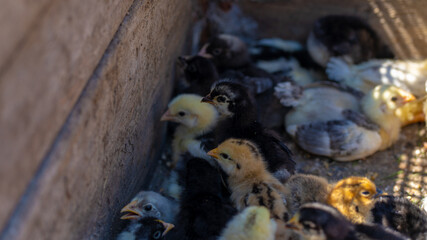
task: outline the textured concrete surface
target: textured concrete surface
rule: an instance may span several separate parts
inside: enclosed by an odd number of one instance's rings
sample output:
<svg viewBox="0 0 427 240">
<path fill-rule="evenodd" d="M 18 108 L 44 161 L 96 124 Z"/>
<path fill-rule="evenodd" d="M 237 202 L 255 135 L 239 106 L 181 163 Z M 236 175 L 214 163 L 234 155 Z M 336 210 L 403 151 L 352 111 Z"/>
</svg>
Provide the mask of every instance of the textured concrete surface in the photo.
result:
<svg viewBox="0 0 427 240">
<path fill-rule="evenodd" d="M 89 80 L 85 86 L 72 110 L 41 163 L 36 173 L 14 211 L 0 237 L 2 239 L 107 239 L 113 227 L 112 223 L 118 218 L 119 210 L 138 189 L 147 173 L 156 163 L 153 161 L 160 148 L 163 125 L 158 121 L 170 98 L 174 62 L 183 45 L 190 19 L 191 2 L 186 0 L 150 0 L 141 1 L 137 0 L 133 3 Z M 55 84 L 60 84 L 62 80 L 72 88 L 72 76 L 68 76 L 67 80 L 57 79 Z M 12 186 L 14 179 L 1 179 Z M 104 12 L 102 17 L 111 18 L 113 14 Z M 45 106 L 63 103 L 58 99 Z M 115 10 L 119 11 L 121 7 L 112 5 Z M 26 173 L 25 177 L 32 177 L 32 173 Z"/>
</svg>

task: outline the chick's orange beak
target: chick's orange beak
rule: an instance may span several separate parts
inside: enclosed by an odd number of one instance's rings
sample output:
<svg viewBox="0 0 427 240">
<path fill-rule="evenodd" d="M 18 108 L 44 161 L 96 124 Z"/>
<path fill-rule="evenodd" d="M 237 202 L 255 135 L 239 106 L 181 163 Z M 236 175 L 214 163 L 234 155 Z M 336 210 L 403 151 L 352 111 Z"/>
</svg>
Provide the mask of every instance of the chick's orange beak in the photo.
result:
<svg viewBox="0 0 427 240">
<path fill-rule="evenodd" d="M 212 150 L 207 153 L 207 155 L 208 155 L 216 159 L 219 159 L 219 152 L 218 148 L 216 148 Z"/>
<path fill-rule="evenodd" d="M 211 99 L 209 95 L 207 96 L 202 98 L 201 102 L 210 103 L 208 104 L 213 104 L 214 105 L 215 104 L 213 100 Z"/>
<path fill-rule="evenodd" d="M 399 93 L 402 97 L 404 101 L 404 103 L 406 103 L 416 100 L 416 97 L 413 95 L 407 92 L 402 90 L 402 91 L 399 92 Z"/>
<path fill-rule="evenodd" d="M 160 120 L 161 121 L 176 121 L 176 120 L 175 116 L 171 114 L 170 110 L 168 109 L 162 116 Z"/>
<path fill-rule="evenodd" d="M 210 59 L 210 58 L 214 58 L 213 57 L 211 54 L 207 53 L 207 49 L 209 45 L 208 43 L 204 45 L 201 49 L 197 55 Z"/>
<path fill-rule="evenodd" d="M 162 238 L 163 237 L 171 230 L 175 227 L 173 224 L 164 222 L 164 221 L 157 219 L 159 220 L 155 220 L 163 224 L 164 228 L 165 226 L 165 230 L 162 234 Z"/>
<path fill-rule="evenodd" d="M 301 229 L 298 223 L 299 221 L 299 217 L 300 217 L 299 213 L 297 213 L 286 223 L 285 227 L 290 229 L 297 230 L 301 230 Z"/>
<path fill-rule="evenodd" d="M 135 209 L 138 202 L 139 201 L 135 200 L 133 201 L 132 201 L 123 208 L 122 208 L 120 212 L 122 213 L 126 212 L 128 213 L 124 215 L 120 218 L 123 219 L 137 219 L 143 216 L 136 210 Z"/>
</svg>

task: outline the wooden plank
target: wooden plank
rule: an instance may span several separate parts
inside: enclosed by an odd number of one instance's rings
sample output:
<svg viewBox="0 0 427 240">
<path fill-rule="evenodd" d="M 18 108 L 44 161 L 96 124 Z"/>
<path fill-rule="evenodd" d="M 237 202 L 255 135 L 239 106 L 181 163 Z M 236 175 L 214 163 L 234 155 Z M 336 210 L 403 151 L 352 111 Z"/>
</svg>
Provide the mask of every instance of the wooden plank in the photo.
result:
<svg viewBox="0 0 427 240">
<path fill-rule="evenodd" d="M 172 90 L 172 76 L 175 59 L 182 49 L 190 20 L 191 0 L 153 0 L 151 1 L 135 1 L 73 110 L 48 154 L 0 238 L 5 239 L 107 239 L 112 230 L 112 222 L 118 219 L 119 210 L 138 189 L 143 178 L 155 163 L 154 156 L 159 150 L 164 124 L 158 120 L 165 109 Z"/>
<path fill-rule="evenodd" d="M 256 2 L 249 0 L 243 0 L 240 5 L 245 13 L 253 17 L 260 24 L 260 37 L 280 37 L 286 39 L 297 40 L 304 44 L 315 20 L 320 17 L 332 14 L 343 14 L 359 16 L 367 20 L 383 39 L 393 50 L 398 57 L 403 58 L 416 58 L 421 59 L 427 57 L 427 48 L 424 47 L 427 43 L 427 13 L 421 9 L 426 9 L 427 5 L 427 1 L 384 0 L 367 0 L 363 1 L 355 0 L 344 1 L 338 0 L 314 0 L 268 1 Z"/>
<path fill-rule="evenodd" d="M 76 1 L 52 1 L 48 3 L 42 0 L 43 6 L 36 14 L 29 10 L 33 22 L 25 35 L 25 39 L 19 41 L 19 46 L 7 60 L 6 67 L 1 68 L 0 75 L 0 199 L 2 206 L 0 210 L 0 229 L 22 195 L 28 184 L 64 122 L 93 71 L 125 15 L 133 0 L 121 0 L 93 1 L 80 0 Z M 18 19 L 12 18 L 6 21 L 8 25 L 14 26 Z M 35 3 L 30 3 L 27 7 L 34 7 Z M 22 31 L 24 27 L 19 27 L 17 31 Z M 10 38 L 23 35 L 20 33 Z"/>
</svg>

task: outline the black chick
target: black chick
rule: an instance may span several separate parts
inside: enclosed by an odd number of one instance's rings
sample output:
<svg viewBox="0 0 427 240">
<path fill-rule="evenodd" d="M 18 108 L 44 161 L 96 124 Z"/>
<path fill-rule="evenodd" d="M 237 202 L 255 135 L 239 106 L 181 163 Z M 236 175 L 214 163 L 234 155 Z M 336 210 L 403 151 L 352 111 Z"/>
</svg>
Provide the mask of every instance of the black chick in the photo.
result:
<svg viewBox="0 0 427 240">
<path fill-rule="evenodd" d="M 153 240 L 164 239 L 164 237 L 170 230 L 174 228 L 174 224 L 167 223 L 153 217 L 146 217 L 138 220 L 134 225 L 134 229 L 131 231 L 121 233 L 116 240 Z"/>
<path fill-rule="evenodd" d="M 393 58 L 393 54 L 391 52 L 380 40 L 375 32 L 366 22 L 359 18 L 354 16 L 338 15 L 331 15 L 320 18 L 316 21 L 307 41 L 307 47 L 310 54 L 315 61 L 320 65 L 325 67 L 331 56 L 340 56 L 350 63 L 359 63 L 374 58 Z"/>
<path fill-rule="evenodd" d="M 337 240 L 357 240 L 378 239 L 401 240 L 406 238 L 398 233 L 378 225 L 370 224 L 358 224 L 354 225 L 343 216 L 335 209 L 329 206 L 318 203 L 311 203 L 307 204 L 304 204 L 286 225 L 287 228 L 292 230 L 300 235 L 302 239 L 314 239 Z"/>
<path fill-rule="evenodd" d="M 177 58 L 180 62 L 184 71 L 185 79 L 188 83 L 188 87 L 184 88 L 180 93 L 194 93 L 202 96 L 208 94 L 211 86 L 215 81 L 219 80 L 219 75 L 214 64 L 208 59 L 200 56 L 182 57 Z"/>
<path fill-rule="evenodd" d="M 427 213 L 413 204 L 406 198 L 390 196 L 381 196 L 376 199 L 375 204 L 371 212 L 373 216 L 373 222 L 389 227 L 413 239 L 427 239 Z"/>
<path fill-rule="evenodd" d="M 175 230 L 168 234 L 167 239 L 193 240 L 213 240 L 219 237 L 222 229 L 226 226 L 226 223 L 238 212 L 231 203 L 229 189 L 225 186 L 226 176 L 222 177 L 221 171 L 217 168 L 211 165 L 205 159 L 192 158 L 187 162 L 185 174 L 180 175 L 185 189 L 181 195 L 181 203 L 180 210 L 176 219 L 176 226 Z"/>
<path fill-rule="evenodd" d="M 215 133 L 217 142 L 222 142 L 229 138 L 247 139 L 255 143 L 259 147 L 261 152 L 265 158 L 268 166 L 268 170 L 281 180 L 285 180 L 295 172 L 295 163 L 292 157 L 292 153 L 282 141 L 279 135 L 271 130 L 265 128 L 258 122 L 256 110 L 253 96 L 249 93 L 245 87 L 240 84 L 231 81 L 223 80 L 214 84 L 211 91 L 202 101 L 213 104 L 217 109 L 220 114 L 220 121 L 215 129 Z"/>
</svg>

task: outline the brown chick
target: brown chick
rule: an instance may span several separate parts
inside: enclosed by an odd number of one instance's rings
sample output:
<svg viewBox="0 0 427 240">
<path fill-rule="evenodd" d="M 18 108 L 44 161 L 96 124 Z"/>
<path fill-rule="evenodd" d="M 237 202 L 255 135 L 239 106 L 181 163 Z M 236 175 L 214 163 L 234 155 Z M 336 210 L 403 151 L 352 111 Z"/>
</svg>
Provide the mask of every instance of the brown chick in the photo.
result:
<svg viewBox="0 0 427 240">
<path fill-rule="evenodd" d="M 207 153 L 214 158 L 215 158 L 224 171 L 229 175 L 228 182 L 230 188 L 232 192 L 231 197 L 237 208 L 240 211 L 249 206 L 264 206 L 269 210 L 273 219 L 286 221 L 289 217 L 285 197 L 288 193 L 287 189 L 274 177 L 266 170 L 266 166 L 262 156 L 257 146 L 253 143 L 247 140 L 230 138 L 222 143 L 216 148 Z"/>
<path fill-rule="evenodd" d="M 290 214 L 292 215 L 296 213 L 300 207 L 302 205 L 306 203 L 317 202 L 325 204 L 329 193 L 332 189 L 332 185 L 328 183 L 327 179 L 317 176 L 313 175 L 299 174 L 295 174 L 289 178 L 289 180 L 283 185 L 289 190 L 289 194 L 286 198 L 288 204 L 287 205 L 289 209 Z"/>
<path fill-rule="evenodd" d="M 372 222 L 372 215 L 371 210 L 374 206 L 375 202 L 375 196 L 377 193 L 376 187 L 374 183 L 368 179 L 364 177 L 357 177 L 353 176 L 353 177 L 346 178 L 341 180 L 334 186 L 332 190 L 329 194 L 327 198 L 327 203 L 334 207 L 338 210 L 352 222 L 357 223 Z"/>
</svg>

